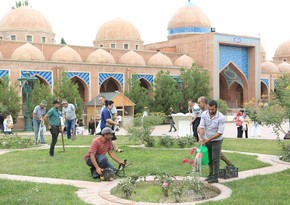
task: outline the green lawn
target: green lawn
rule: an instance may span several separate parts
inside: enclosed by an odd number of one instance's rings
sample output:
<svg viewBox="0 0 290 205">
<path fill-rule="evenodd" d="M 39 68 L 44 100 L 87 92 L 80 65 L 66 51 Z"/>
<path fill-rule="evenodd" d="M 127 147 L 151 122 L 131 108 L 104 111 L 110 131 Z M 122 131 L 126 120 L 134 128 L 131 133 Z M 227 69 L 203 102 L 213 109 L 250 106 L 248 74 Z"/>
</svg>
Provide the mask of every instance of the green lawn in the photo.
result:
<svg viewBox="0 0 290 205">
<path fill-rule="evenodd" d="M 85 164 L 84 157 L 94 136 L 79 136 L 76 141 L 73 141 L 65 139 L 66 148 L 64 152 L 61 147 L 55 148 L 55 157 L 52 158 L 48 156 L 48 149 L 16 151 L 0 155 L 0 173 L 5 174 L 11 174 L 69 179 L 89 181 L 96 181 L 90 177 L 89 167 Z M 187 164 L 182 164 L 182 159 L 193 157 L 189 153 L 190 149 L 173 149 L 158 147 L 160 148 L 132 148 L 127 145 L 140 144 L 140 142 L 131 142 L 127 136 L 120 136 L 118 139 L 118 145 L 125 151 L 117 155 L 122 159 L 127 159 L 131 165 L 126 168 L 126 175 L 129 176 L 136 173 L 143 176 L 147 175 L 160 174 L 165 172 L 174 175 L 178 175 L 185 176 L 192 168 Z M 231 198 L 221 202 L 214 202 L 208 204 L 262 204 L 279 204 L 287 204 L 283 201 L 290 198 L 287 184 L 290 184 L 290 170 L 265 176 L 258 176 L 227 183 L 225 184 L 232 189 L 233 193 Z M 77 188 L 68 186 L 55 185 L 20 182 L 13 181 L 11 184 L 9 180 L 0 180 L 0 196 L 1 194 L 0 204 L 40 204 L 75 204 L 85 204 L 78 200 L 75 194 Z M 270 154 L 279 154 L 279 146 L 276 140 L 242 139 L 224 139 L 223 146 L 223 150 Z M 256 156 L 252 156 L 235 153 L 225 153 L 241 171 L 268 166 L 270 166 L 257 160 Z M 206 176 L 208 171 L 206 165 L 202 171 L 202 175 Z M 81 148 L 73 147 L 69 147 L 69 145 L 81 145 L 86 146 Z M 51 194 L 59 196 L 49 200 Z M 62 146 L 60 136 L 57 146 Z M 46 142 L 50 144 L 50 137 L 46 137 Z M 14 193 L 19 193 L 17 197 L 12 197 Z M 221 162 L 221 168 L 225 164 Z M 39 192 L 37 187 L 41 187 Z M 36 192 L 33 194 L 28 194 L 31 192 Z M 74 200 L 72 203 L 68 200 Z"/>
</svg>

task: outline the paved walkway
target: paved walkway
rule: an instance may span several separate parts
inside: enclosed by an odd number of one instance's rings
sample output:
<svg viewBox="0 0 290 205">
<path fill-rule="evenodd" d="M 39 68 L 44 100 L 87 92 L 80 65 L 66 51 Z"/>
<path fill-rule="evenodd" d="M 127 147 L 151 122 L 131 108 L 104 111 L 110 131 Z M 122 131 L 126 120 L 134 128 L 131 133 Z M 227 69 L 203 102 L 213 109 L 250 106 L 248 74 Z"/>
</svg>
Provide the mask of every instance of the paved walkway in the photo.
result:
<svg viewBox="0 0 290 205">
<path fill-rule="evenodd" d="M 119 180 L 115 180 L 111 182 L 97 182 L 99 183 L 85 181 L 71 180 L 50 178 L 40 177 L 36 177 L 16 175 L 6 174 L 0 174 L 0 179 L 5 179 L 23 181 L 27 181 L 39 183 L 70 185 L 80 188 L 76 194 L 84 201 L 89 204 L 96 205 L 116 205 L 120 204 L 127 205 L 149 205 L 155 203 L 136 202 L 130 201 L 116 197 L 110 194 L 110 190 L 118 184 Z M 209 200 L 214 201 L 221 200 L 230 197 L 232 191 L 222 184 L 226 182 L 243 179 L 249 177 L 257 175 L 262 175 L 269 174 L 282 171 L 290 168 L 290 163 L 283 162 L 278 159 L 278 157 L 272 155 L 258 154 L 253 153 L 235 152 L 237 153 L 251 155 L 257 155 L 259 160 L 271 164 L 271 166 L 251 170 L 243 171 L 239 172 L 239 178 L 223 179 L 219 179 L 220 183 L 212 184 L 222 191 L 219 196 Z M 196 202 L 180 203 L 186 205 L 192 205 L 200 203 L 205 201 Z M 0 154 L 4 154 L 10 151 L 7 150 L 0 150 Z M 231 152 L 230 150 L 225 152 Z"/>
</svg>

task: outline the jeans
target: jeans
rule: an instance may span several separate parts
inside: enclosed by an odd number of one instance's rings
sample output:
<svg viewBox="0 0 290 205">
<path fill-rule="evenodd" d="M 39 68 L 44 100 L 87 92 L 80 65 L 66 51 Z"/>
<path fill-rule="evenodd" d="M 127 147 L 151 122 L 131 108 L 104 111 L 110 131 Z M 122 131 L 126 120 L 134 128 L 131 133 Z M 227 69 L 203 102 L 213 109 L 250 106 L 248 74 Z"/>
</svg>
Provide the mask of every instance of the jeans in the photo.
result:
<svg viewBox="0 0 290 205">
<path fill-rule="evenodd" d="M 76 135 L 75 123 L 75 119 L 71 119 L 73 120 L 66 120 L 66 124 L 67 138 L 70 139 L 71 139 L 71 129 L 74 136 L 75 135 Z"/>
<path fill-rule="evenodd" d="M 50 153 L 49 151 L 50 156 L 54 156 L 54 149 L 57 142 L 57 140 L 59 133 L 59 126 L 51 126 L 50 133 L 51 131 L 52 139 L 50 147 Z"/>
<path fill-rule="evenodd" d="M 40 136 L 40 141 L 41 143 L 45 143 L 44 136 L 43 137 L 44 132 L 43 134 L 43 129 L 40 129 L 40 125 L 41 121 L 42 120 L 34 119 L 33 119 L 34 135 L 35 135 L 36 145 L 38 141 L 38 132 Z M 40 130 L 40 134 L 39 131 L 39 129 Z"/>
<path fill-rule="evenodd" d="M 96 159 L 98 166 L 102 169 L 109 168 L 113 170 L 115 170 L 115 169 L 111 163 L 109 161 L 107 156 L 105 155 L 96 155 Z M 86 163 L 87 165 L 91 167 L 91 169 L 97 170 L 96 169 L 92 163 L 91 159 L 89 158 Z"/>
<path fill-rule="evenodd" d="M 175 131 L 177 130 L 174 124 L 175 124 L 174 120 L 172 119 L 170 119 L 170 130 L 169 131 L 170 133 L 173 127 Z"/>
<path fill-rule="evenodd" d="M 206 145 L 208 149 L 209 164 L 209 175 L 211 175 L 216 178 L 218 177 L 219 172 L 220 160 L 221 156 L 221 152 L 222 140 L 218 140 L 220 141 L 212 141 L 207 144 Z"/>
</svg>

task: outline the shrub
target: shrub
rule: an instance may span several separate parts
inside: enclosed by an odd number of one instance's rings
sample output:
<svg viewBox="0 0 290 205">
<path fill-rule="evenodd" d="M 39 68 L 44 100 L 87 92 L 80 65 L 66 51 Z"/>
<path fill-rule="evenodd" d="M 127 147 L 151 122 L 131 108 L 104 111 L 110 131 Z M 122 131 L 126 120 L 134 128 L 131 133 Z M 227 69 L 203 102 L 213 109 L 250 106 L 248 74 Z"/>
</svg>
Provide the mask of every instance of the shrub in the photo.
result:
<svg viewBox="0 0 290 205">
<path fill-rule="evenodd" d="M 34 144 L 34 140 L 32 138 L 28 137 L 22 137 L 15 135 L 2 135 L 4 136 L 0 136 L 0 148 L 19 148 L 21 149 L 30 147 Z"/>
<path fill-rule="evenodd" d="M 159 140 L 159 142 L 161 146 L 170 147 L 174 144 L 174 140 L 171 136 L 165 135 L 166 136 L 161 136 Z"/>
<path fill-rule="evenodd" d="M 128 178 L 123 179 L 118 183 L 117 188 L 120 189 L 122 193 L 126 199 L 129 199 L 131 196 L 135 191 L 135 187 L 133 183 L 132 182 L 131 178 L 130 177 Z"/>
<path fill-rule="evenodd" d="M 226 102 L 220 99 L 218 99 L 217 102 L 218 106 L 218 110 L 223 114 L 226 115 L 229 108 L 229 107 Z"/>
</svg>

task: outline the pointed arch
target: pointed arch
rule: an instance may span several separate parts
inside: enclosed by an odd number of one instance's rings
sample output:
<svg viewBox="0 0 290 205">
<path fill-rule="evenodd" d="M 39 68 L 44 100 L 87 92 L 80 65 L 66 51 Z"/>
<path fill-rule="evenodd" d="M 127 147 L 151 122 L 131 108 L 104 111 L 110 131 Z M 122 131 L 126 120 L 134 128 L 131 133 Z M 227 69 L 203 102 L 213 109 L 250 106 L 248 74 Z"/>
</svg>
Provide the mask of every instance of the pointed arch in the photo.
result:
<svg viewBox="0 0 290 205">
<path fill-rule="evenodd" d="M 110 77 L 103 81 L 103 82 L 100 86 L 100 92 L 113 92 L 117 91 L 122 92 L 122 87 L 120 83 L 115 78 L 111 77 Z"/>
<path fill-rule="evenodd" d="M 269 89 L 266 83 L 262 81 L 261 82 L 261 98 L 262 100 L 263 96 L 268 96 L 269 90 Z"/>
<path fill-rule="evenodd" d="M 145 78 L 141 78 L 139 79 L 141 87 L 142 87 L 144 88 L 148 90 L 153 86 L 149 83 L 151 82 L 148 82 Z"/>
<path fill-rule="evenodd" d="M 82 100 L 84 101 L 82 102 L 88 102 L 89 100 L 89 89 L 86 82 L 85 82 L 82 77 L 81 79 L 80 77 L 75 75 L 76 76 L 72 76 L 70 79 L 73 84 L 77 84 L 78 86 L 78 91 Z"/>
</svg>

